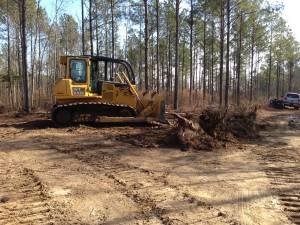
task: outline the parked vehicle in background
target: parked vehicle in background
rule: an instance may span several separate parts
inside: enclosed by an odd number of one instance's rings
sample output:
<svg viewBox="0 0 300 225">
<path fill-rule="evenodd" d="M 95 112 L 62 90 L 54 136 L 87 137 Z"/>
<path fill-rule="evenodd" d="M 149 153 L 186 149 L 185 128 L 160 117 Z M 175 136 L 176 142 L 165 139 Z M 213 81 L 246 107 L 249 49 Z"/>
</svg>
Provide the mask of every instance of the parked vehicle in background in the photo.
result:
<svg viewBox="0 0 300 225">
<path fill-rule="evenodd" d="M 271 99 L 269 102 L 269 106 L 273 108 L 281 109 L 285 109 L 284 108 L 283 100 L 281 99 Z"/>
<path fill-rule="evenodd" d="M 299 109 L 300 107 L 300 94 L 296 93 L 288 92 L 283 96 L 283 102 L 284 106 L 288 106 L 293 107 L 296 109 Z"/>
</svg>

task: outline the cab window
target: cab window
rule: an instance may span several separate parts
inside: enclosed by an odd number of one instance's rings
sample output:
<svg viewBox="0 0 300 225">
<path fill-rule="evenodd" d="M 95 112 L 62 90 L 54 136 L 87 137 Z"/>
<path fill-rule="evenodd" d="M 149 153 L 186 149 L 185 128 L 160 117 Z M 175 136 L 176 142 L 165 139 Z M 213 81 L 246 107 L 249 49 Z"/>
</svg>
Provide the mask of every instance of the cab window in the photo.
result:
<svg viewBox="0 0 300 225">
<path fill-rule="evenodd" d="M 72 80 L 78 83 L 85 83 L 86 81 L 86 64 L 85 60 L 71 60 L 70 63 L 70 75 Z"/>
<path fill-rule="evenodd" d="M 298 99 L 299 97 L 299 95 L 297 94 L 287 94 L 288 99 L 289 98 L 293 98 Z"/>
</svg>

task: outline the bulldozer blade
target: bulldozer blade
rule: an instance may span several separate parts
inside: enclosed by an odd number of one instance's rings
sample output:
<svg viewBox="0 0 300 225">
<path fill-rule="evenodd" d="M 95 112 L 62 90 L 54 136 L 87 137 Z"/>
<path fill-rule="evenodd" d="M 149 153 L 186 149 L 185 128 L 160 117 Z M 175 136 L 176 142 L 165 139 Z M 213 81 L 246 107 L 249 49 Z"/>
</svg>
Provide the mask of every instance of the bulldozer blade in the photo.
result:
<svg viewBox="0 0 300 225">
<path fill-rule="evenodd" d="M 147 93 L 143 95 L 141 101 L 144 103 L 145 107 L 140 113 L 139 116 L 147 118 L 148 117 L 153 118 L 157 118 L 154 120 L 164 122 L 165 120 L 164 113 L 165 115 L 165 104 L 163 96 L 154 92 L 152 93 Z"/>
</svg>

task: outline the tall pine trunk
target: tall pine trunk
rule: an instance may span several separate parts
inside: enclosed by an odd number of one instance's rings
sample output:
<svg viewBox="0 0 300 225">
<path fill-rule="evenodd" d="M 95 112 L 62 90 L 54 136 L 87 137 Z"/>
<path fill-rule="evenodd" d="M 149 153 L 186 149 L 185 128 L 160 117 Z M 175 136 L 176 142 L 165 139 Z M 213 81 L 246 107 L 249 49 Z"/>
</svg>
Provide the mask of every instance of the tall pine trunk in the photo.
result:
<svg viewBox="0 0 300 225">
<path fill-rule="evenodd" d="M 294 65 L 293 62 L 290 61 L 289 64 L 289 80 L 288 87 L 288 91 L 292 91 L 293 89 L 292 83 L 293 81 L 293 69 Z"/>
<path fill-rule="evenodd" d="M 149 88 L 148 69 L 148 44 L 149 40 L 148 33 L 148 4 L 147 0 L 144 0 L 144 40 L 145 44 L 144 55 L 144 69 L 145 87 L 145 88 L 147 92 Z"/>
<path fill-rule="evenodd" d="M 181 81 L 182 94 L 184 90 L 185 77 L 186 77 L 184 70 L 185 68 L 185 40 L 183 40 L 182 47 L 182 57 L 181 72 L 181 77 L 182 83 Z"/>
<path fill-rule="evenodd" d="M 220 18 L 220 65 L 219 82 L 219 105 L 221 106 L 223 103 L 223 72 L 224 54 L 224 5 L 223 0 L 220 0 L 221 4 L 220 5 L 220 9 L 221 13 Z"/>
<path fill-rule="evenodd" d="M 98 57 L 100 53 L 100 49 L 98 48 L 100 48 L 99 44 L 100 46 L 99 39 L 99 27 L 98 18 L 99 20 L 98 15 L 98 5 L 95 1 L 95 24 L 96 30 L 95 28 L 96 32 L 96 54 Z M 98 62 L 96 65 L 97 69 L 95 70 L 98 71 Z"/>
<path fill-rule="evenodd" d="M 179 68 L 178 67 L 178 59 L 179 41 L 179 3 L 180 5 L 179 1 L 181 0 L 176 0 L 176 6 L 175 8 L 176 12 L 175 17 L 176 15 L 176 22 L 175 39 L 175 78 L 174 95 L 174 106 L 173 104 L 174 109 L 178 109 L 178 99 L 179 95 L 178 81 L 179 81 L 178 72 Z"/>
<path fill-rule="evenodd" d="M 194 23 L 193 19 L 194 15 L 193 8 L 193 0 L 190 0 L 190 44 L 189 48 L 190 52 L 190 82 L 189 99 L 189 103 L 192 104 L 192 92 L 193 74 L 193 27 Z"/>
<path fill-rule="evenodd" d="M 112 41 L 112 51 L 111 56 L 114 60 L 115 56 L 115 32 L 114 17 L 114 0 L 111 0 L 110 11 L 111 9 L 111 33 L 112 37 L 110 38 L 112 38 L 111 43 Z"/>
<path fill-rule="evenodd" d="M 203 37 L 203 100 L 207 99 L 206 98 L 206 82 L 207 68 L 206 51 L 206 34 L 207 20 L 207 16 L 206 7 L 207 3 L 205 0 L 204 7 L 204 20 Z M 200 81 L 200 77 L 199 75 L 199 79 Z"/>
<path fill-rule="evenodd" d="M 172 57 L 171 40 L 171 29 L 169 26 L 168 37 L 168 63 L 167 72 L 168 70 L 167 75 L 167 91 L 170 97 L 171 94 L 171 90 L 173 88 L 171 87 L 172 81 Z"/>
<path fill-rule="evenodd" d="M 255 42 L 254 37 L 254 28 L 252 28 L 251 43 L 251 60 L 250 75 L 250 102 L 252 102 L 253 98 L 253 78 L 254 62 L 254 40 Z"/>
<path fill-rule="evenodd" d="M 242 41 L 243 33 L 242 35 L 243 21 L 243 16 L 241 12 L 240 16 L 239 33 L 238 43 L 237 56 L 236 74 L 237 79 L 236 90 L 236 102 L 239 107 L 240 103 L 240 86 L 241 70 L 242 58 L 241 60 L 242 46 Z"/>
<path fill-rule="evenodd" d="M 156 29 L 157 33 L 156 40 L 156 72 L 157 70 L 156 75 L 156 80 L 157 92 L 159 92 L 160 87 L 160 83 L 159 81 L 160 79 L 159 70 L 160 72 L 159 67 L 159 59 L 160 61 L 159 52 L 159 37 L 160 39 L 159 34 L 159 0 L 156 0 Z"/>
<path fill-rule="evenodd" d="M 272 66 L 272 52 L 273 32 L 273 28 L 271 23 L 271 37 L 269 49 L 269 62 L 268 77 L 267 95 L 268 99 L 270 98 L 271 94 L 271 82 Z"/>
<path fill-rule="evenodd" d="M 226 48 L 227 46 L 226 55 L 226 71 L 225 88 L 225 107 L 228 107 L 229 103 L 229 88 L 230 70 L 229 64 L 230 62 L 230 0 L 227 0 L 227 35 L 227 40 Z"/>
<path fill-rule="evenodd" d="M 139 15 L 140 20 L 139 23 L 139 64 L 138 68 L 139 74 L 138 73 L 139 79 L 139 89 L 142 89 L 142 24 L 141 15 Z"/>
<path fill-rule="evenodd" d="M 81 21 L 82 19 L 81 23 L 82 22 L 81 26 L 82 32 L 82 39 L 81 37 L 82 41 L 81 39 L 82 43 L 82 54 L 85 55 L 85 33 L 84 18 L 84 0 L 81 0 Z"/>
<path fill-rule="evenodd" d="M 211 45 L 211 85 L 210 89 L 211 99 L 212 104 L 214 101 L 214 45 L 215 33 L 214 29 L 215 29 L 214 21 L 212 19 L 212 32 L 211 36 L 212 34 Z"/>
<path fill-rule="evenodd" d="M 92 0 L 89 0 L 89 24 L 90 40 L 90 53 L 92 57 L 93 55 L 93 33 L 92 18 Z"/>
<path fill-rule="evenodd" d="M 19 9 L 20 29 L 21 42 L 22 56 L 22 60 L 23 88 L 24 103 L 23 107 L 24 111 L 28 113 L 30 111 L 29 100 L 28 83 L 27 64 L 27 52 L 26 33 L 26 0 L 20 0 L 19 3 Z"/>
<path fill-rule="evenodd" d="M 13 107 L 14 103 L 13 98 L 12 86 L 11 69 L 11 46 L 10 33 L 10 29 L 9 12 L 9 0 L 7 0 L 6 4 L 7 16 L 6 20 L 7 30 L 7 74 L 9 85 L 9 97 L 11 106 Z"/>
<path fill-rule="evenodd" d="M 276 97 L 278 100 L 279 96 L 279 90 L 280 86 L 279 88 L 280 82 L 280 64 L 281 63 L 277 62 L 277 66 L 276 79 Z"/>
</svg>

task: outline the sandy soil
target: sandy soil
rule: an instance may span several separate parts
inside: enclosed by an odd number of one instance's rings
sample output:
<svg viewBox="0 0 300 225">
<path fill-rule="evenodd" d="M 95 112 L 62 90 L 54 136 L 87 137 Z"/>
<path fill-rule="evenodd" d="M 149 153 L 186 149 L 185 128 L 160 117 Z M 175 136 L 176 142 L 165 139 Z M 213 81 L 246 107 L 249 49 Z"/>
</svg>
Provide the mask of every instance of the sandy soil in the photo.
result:
<svg viewBox="0 0 300 225">
<path fill-rule="evenodd" d="M 17 118 L 6 115 L 0 116 L 0 224 L 111 224 L 163 224 L 167 225 L 192 224 L 229 224 L 233 225 L 244 224 L 300 224 L 300 122 L 300 114 L 295 111 L 264 111 L 259 114 L 259 120 L 265 124 L 265 128 L 261 135 L 261 139 L 241 144 L 232 145 L 210 152 L 201 151 L 195 152 L 191 151 L 185 152 L 173 147 L 158 148 L 154 146 L 140 147 L 124 140 L 127 134 L 139 135 L 153 129 L 159 130 L 161 128 L 122 126 L 91 126 L 83 125 L 66 128 L 56 128 L 43 116 L 29 116 Z"/>
</svg>

